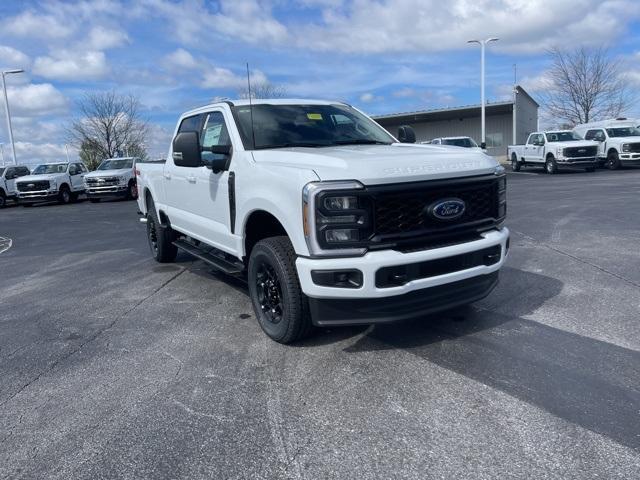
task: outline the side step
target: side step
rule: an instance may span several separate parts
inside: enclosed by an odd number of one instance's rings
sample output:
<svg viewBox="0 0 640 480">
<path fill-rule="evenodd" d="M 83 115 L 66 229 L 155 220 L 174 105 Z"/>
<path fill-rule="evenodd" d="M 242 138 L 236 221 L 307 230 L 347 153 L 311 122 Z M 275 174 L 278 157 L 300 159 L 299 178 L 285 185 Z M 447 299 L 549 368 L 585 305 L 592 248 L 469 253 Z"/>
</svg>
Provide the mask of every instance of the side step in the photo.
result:
<svg viewBox="0 0 640 480">
<path fill-rule="evenodd" d="M 224 253 L 216 254 L 216 249 L 209 247 L 211 250 L 205 250 L 184 240 L 177 240 L 173 242 L 176 247 L 201 260 L 226 274 L 233 275 L 241 274 L 244 270 L 244 264 L 239 261 L 231 261 L 223 258 Z"/>
</svg>

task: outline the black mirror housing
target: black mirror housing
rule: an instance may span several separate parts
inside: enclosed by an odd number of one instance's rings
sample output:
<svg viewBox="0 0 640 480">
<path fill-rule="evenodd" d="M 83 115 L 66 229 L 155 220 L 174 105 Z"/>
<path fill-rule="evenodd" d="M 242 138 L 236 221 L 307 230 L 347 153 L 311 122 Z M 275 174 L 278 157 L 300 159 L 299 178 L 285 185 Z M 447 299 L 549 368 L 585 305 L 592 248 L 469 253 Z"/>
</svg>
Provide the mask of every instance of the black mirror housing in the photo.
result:
<svg viewBox="0 0 640 480">
<path fill-rule="evenodd" d="M 481 142 L 480 148 L 483 150 L 487 149 L 486 148 L 486 142 Z"/>
<path fill-rule="evenodd" d="M 173 151 L 172 156 L 175 166 L 189 167 L 193 168 L 202 166 L 202 162 L 201 149 L 199 140 L 199 136 L 197 132 L 182 132 L 177 134 L 173 141 Z"/>
<path fill-rule="evenodd" d="M 412 127 L 408 126 L 401 126 L 398 130 L 398 140 L 402 143 L 416 143 L 416 137 L 415 132 Z"/>
</svg>

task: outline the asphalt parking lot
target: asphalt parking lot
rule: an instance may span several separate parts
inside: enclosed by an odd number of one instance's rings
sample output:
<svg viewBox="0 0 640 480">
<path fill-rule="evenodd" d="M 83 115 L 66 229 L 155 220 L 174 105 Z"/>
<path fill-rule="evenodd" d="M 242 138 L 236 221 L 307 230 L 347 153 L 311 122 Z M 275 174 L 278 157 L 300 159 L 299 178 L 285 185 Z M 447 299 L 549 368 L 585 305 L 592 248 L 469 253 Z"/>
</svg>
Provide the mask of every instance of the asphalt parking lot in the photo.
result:
<svg viewBox="0 0 640 480">
<path fill-rule="evenodd" d="M 12 243 L 0 256 L 0 478 L 216 478 L 337 478 L 495 478 L 628 479 L 640 476 L 640 170 L 546 175 L 531 171 L 509 174 L 509 226 L 512 232 L 511 253 L 497 290 L 472 309 L 395 325 L 324 331 L 302 344 L 286 347 L 270 341 L 257 326 L 244 287 L 184 255 L 173 265 L 158 265 L 151 259 L 134 203 L 125 201 L 8 208 L 0 212 L 0 235 Z"/>
</svg>

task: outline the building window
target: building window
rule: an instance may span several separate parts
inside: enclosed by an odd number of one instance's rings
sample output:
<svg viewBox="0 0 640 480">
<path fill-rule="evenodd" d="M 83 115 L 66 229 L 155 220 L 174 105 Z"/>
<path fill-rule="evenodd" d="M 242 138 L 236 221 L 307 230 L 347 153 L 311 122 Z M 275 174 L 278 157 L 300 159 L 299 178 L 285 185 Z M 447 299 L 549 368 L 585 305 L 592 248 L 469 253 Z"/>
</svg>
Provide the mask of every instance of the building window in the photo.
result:
<svg viewBox="0 0 640 480">
<path fill-rule="evenodd" d="M 497 132 L 499 133 L 490 133 L 486 135 L 486 147 L 501 147 L 504 145 L 502 132 Z"/>
</svg>

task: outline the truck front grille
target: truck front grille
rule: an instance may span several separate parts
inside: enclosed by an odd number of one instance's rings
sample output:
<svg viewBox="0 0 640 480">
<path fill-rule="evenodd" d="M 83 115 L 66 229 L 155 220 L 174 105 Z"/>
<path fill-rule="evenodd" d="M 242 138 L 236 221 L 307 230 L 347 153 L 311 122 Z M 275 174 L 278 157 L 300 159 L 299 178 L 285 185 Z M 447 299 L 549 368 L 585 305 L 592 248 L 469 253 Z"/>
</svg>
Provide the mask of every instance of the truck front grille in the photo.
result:
<svg viewBox="0 0 640 480">
<path fill-rule="evenodd" d="M 50 185 L 49 181 L 35 181 L 31 182 L 18 182 L 16 185 L 18 191 L 23 192 L 27 192 L 47 190 L 49 189 Z"/>
<path fill-rule="evenodd" d="M 563 153 L 566 158 L 574 158 L 595 157 L 597 154 L 597 146 L 589 146 L 587 147 L 572 147 L 564 148 Z"/>
<path fill-rule="evenodd" d="M 120 183 L 118 177 L 90 177 L 85 179 L 85 181 L 88 187 L 116 186 Z"/>
<path fill-rule="evenodd" d="M 448 238 L 455 239 L 462 238 L 493 227 L 503 220 L 507 209 L 500 209 L 499 179 L 493 176 L 489 177 L 425 182 L 413 184 L 387 187 L 383 186 L 367 188 L 373 193 L 375 231 L 371 244 L 386 244 L 399 241 L 405 244 L 412 241 L 418 247 L 446 243 Z M 449 198 L 455 198 L 465 201 L 465 208 L 464 214 L 454 220 L 441 220 L 427 214 L 428 207 L 434 203 Z"/>
<path fill-rule="evenodd" d="M 640 143 L 633 143 L 629 144 L 629 150 L 627 151 L 634 153 L 639 153 L 640 151 Z"/>
</svg>

